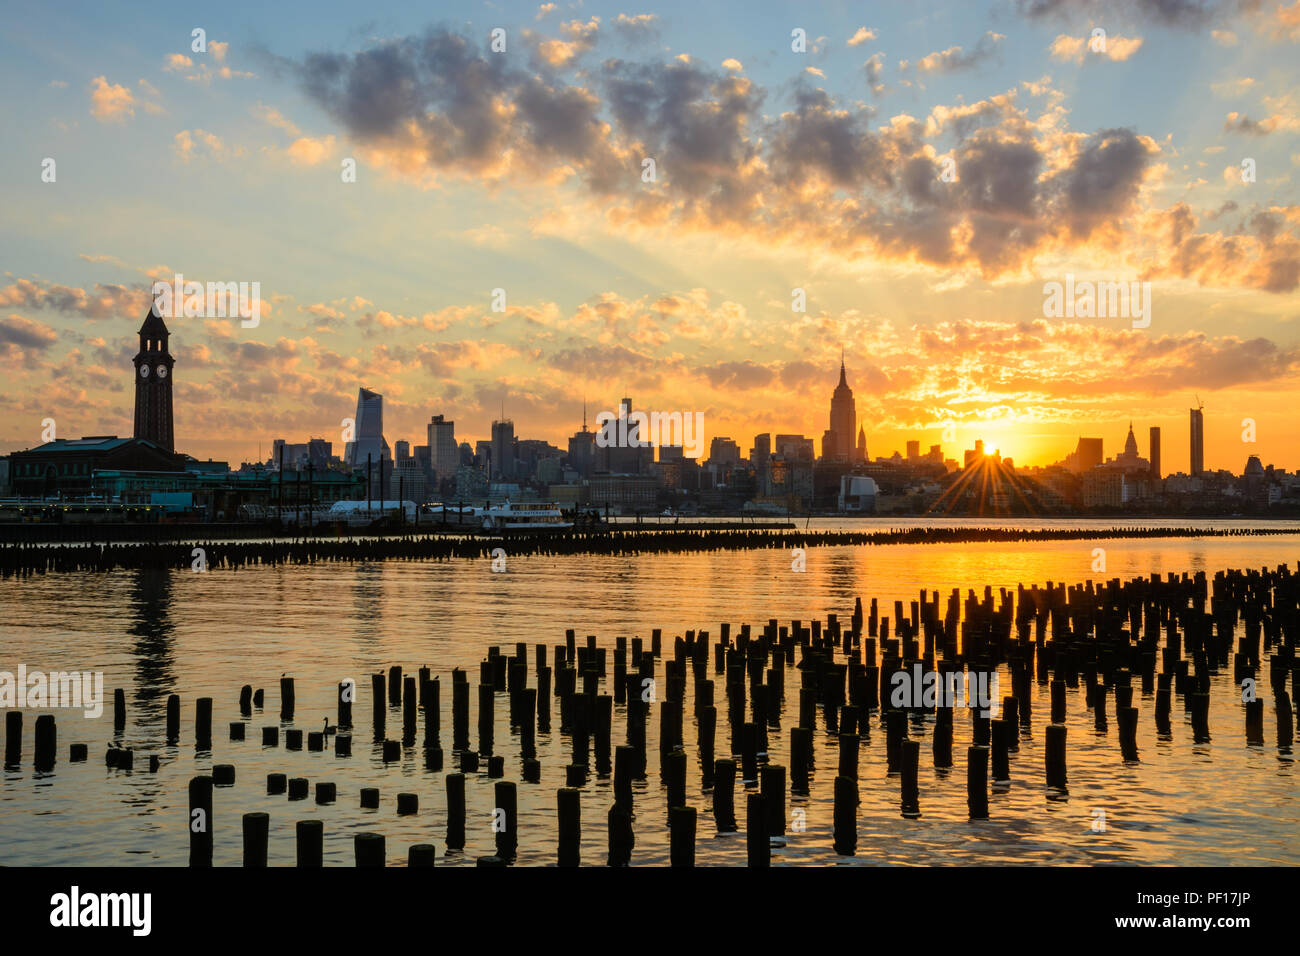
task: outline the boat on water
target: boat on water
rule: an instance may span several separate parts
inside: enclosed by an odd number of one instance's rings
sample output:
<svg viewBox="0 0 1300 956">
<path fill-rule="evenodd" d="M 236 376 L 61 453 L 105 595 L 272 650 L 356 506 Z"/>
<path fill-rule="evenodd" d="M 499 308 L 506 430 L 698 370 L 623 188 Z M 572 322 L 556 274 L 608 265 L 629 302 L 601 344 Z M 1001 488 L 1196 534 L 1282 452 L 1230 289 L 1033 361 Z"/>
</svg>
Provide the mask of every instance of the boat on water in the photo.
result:
<svg viewBox="0 0 1300 956">
<path fill-rule="evenodd" d="M 546 532 L 573 528 L 573 522 L 569 521 L 557 503 L 551 502 L 513 502 L 508 499 L 503 503 L 476 510 L 476 516 L 482 529 L 486 531 L 531 531 Z"/>
<path fill-rule="evenodd" d="M 370 501 L 360 500 L 335 501 L 328 509 L 317 509 L 311 518 L 313 524 L 319 523 L 340 524 L 350 527 L 368 527 L 386 519 L 404 520 L 409 523 L 414 523 L 417 512 L 416 504 L 412 501 L 382 500 L 375 499 Z M 286 518 L 292 519 L 292 514 L 286 508 Z"/>
</svg>

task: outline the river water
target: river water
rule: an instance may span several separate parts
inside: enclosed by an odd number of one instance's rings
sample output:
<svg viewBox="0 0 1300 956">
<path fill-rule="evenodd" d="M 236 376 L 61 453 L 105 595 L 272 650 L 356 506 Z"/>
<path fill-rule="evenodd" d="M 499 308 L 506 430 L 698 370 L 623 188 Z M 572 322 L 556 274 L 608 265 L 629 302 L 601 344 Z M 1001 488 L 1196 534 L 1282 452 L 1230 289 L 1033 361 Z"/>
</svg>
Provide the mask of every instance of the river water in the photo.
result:
<svg viewBox="0 0 1300 956">
<path fill-rule="evenodd" d="M 1300 561 L 1300 523 L 1268 525 L 1296 529 L 1295 536 L 809 548 L 801 572 L 790 552 L 746 551 L 671 555 L 506 557 L 505 572 L 494 572 L 491 560 L 300 566 L 222 571 L 52 575 L 4 582 L 0 671 L 102 671 L 108 704 L 98 720 L 58 709 L 58 762 L 51 774 L 35 775 L 30 764 L 35 710 L 25 709 L 23 765 L 3 772 L 0 791 L 0 865 L 184 865 L 187 861 L 188 780 L 219 762 L 236 765 L 237 784 L 215 790 L 214 863 L 240 865 L 240 815 L 256 809 L 271 814 L 270 864 L 293 865 L 295 820 L 324 820 L 326 864 L 351 865 L 355 832 L 385 833 L 390 864 L 401 866 L 411 843 L 436 843 L 439 865 L 468 865 L 493 851 L 493 782 L 484 771 L 467 779 L 467 842 L 463 854 L 445 850 L 445 775 L 424 770 L 418 745 L 387 766 L 370 735 L 369 674 L 400 663 L 408 675 L 427 664 L 442 680 L 442 742 L 447 770 L 452 770 L 450 670 L 465 669 L 473 686 L 489 645 L 513 655 L 516 641 L 562 645 L 569 627 L 612 650 L 615 639 L 663 631 L 666 657 L 675 634 L 704 629 L 716 643 L 720 622 L 762 624 L 851 615 L 855 597 L 877 598 L 883 615 L 921 591 L 1028 585 L 1290 564 Z M 1042 783 L 1048 687 L 1034 684 L 1034 732 L 1011 757 L 1013 786 L 990 796 L 990 820 L 967 820 L 964 764 L 970 718 L 957 712 L 952 771 L 933 768 L 927 727 L 921 740 L 920 820 L 901 818 L 898 777 L 885 774 L 884 729 L 874 717 L 860 758 L 857 856 L 839 857 L 831 847 L 831 787 L 838 745 L 819 720 L 812 794 L 787 800 L 787 838 L 772 854 L 775 866 L 980 863 L 1294 864 L 1300 862 L 1300 780 L 1290 754 L 1277 748 L 1273 703 L 1265 702 L 1265 747 L 1247 747 L 1242 707 L 1228 668 L 1213 679 L 1209 744 L 1193 745 L 1189 719 L 1175 698 L 1173 740 L 1156 740 L 1152 697 L 1138 693 L 1140 764 L 1122 763 L 1113 713 L 1110 734 L 1097 734 L 1081 688 L 1068 694 L 1069 800 L 1047 801 Z M 496 706 L 496 753 L 505 755 L 506 779 L 519 781 L 519 865 L 551 865 L 556 857 L 556 795 L 571 753 L 553 700 L 551 734 L 538 736 L 541 784 L 522 783 L 518 737 L 508 727 L 508 697 L 501 693 Z M 278 725 L 280 674 L 296 678 L 298 728 L 315 731 L 334 711 L 335 684 L 353 677 L 360 690 L 352 757 L 262 747 L 260 727 Z M 664 864 L 668 855 L 667 805 L 659 769 L 658 713 L 649 714 L 647 779 L 635 785 L 635 864 Z M 697 862 L 702 865 L 745 863 L 745 834 L 717 834 L 700 778 L 688 678 L 685 739 L 688 756 L 688 803 L 698 808 Z M 612 781 L 591 775 L 582 793 L 582 864 L 604 864 Z M 265 776 L 272 771 L 338 784 L 338 802 L 328 806 L 266 795 Z M 121 742 L 137 751 L 134 771 L 107 771 L 102 754 L 113 733 L 111 694 L 123 687 L 129 716 Z M 799 671 L 789 667 L 781 731 L 770 731 L 770 760 L 788 766 L 789 728 L 796 725 Z M 227 724 L 238 719 L 239 687 L 265 687 L 266 706 L 250 718 L 246 742 L 228 741 Z M 195 752 L 193 743 L 194 700 L 213 697 L 213 752 Z M 173 748 L 163 742 L 165 700 L 173 692 L 182 698 L 182 742 Z M 812 529 L 908 527 L 920 521 L 812 519 Z M 719 757 L 729 739 L 722 675 L 716 679 Z M 1026 521 L 1024 527 L 1096 527 L 1175 523 Z M 419 814 L 398 817 L 394 804 L 399 790 L 419 794 Z M 365 785 L 382 790 L 379 810 L 360 810 L 357 792 Z M 68 744 L 88 743 L 89 762 L 68 763 Z M 624 708 L 615 707 L 613 743 L 624 742 Z M 470 737 L 477 738 L 477 692 L 471 691 Z M 401 710 L 391 708 L 388 733 L 400 734 Z M 737 782 L 736 811 L 744 827 L 744 789 Z M 160 773 L 146 770 L 150 752 L 162 756 Z"/>
</svg>

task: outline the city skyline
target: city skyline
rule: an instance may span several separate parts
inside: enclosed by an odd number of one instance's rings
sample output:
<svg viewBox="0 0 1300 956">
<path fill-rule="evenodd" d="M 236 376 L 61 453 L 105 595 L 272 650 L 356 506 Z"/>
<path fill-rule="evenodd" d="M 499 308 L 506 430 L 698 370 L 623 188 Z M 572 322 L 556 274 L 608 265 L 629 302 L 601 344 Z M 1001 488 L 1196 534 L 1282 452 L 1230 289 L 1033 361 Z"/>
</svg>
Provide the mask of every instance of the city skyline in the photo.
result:
<svg viewBox="0 0 1300 956">
<path fill-rule="evenodd" d="M 844 353 L 869 451 L 939 443 L 950 421 L 961 449 L 980 439 L 1026 467 L 1062 460 L 1085 435 L 1119 447 L 1130 419 L 1163 430 L 1163 471 L 1191 471 L 1187 409 L 1205 403 L 1204 468 L 1239 470 L 1246 457 L 1300 469 L 1300 319 L 1293 308 L 1300 267 L 1294 5 L 1266 2 L 1250 8 L 941 4 L 921 23 L 903 11 L 664 6 L 652 15 L 602 1 L 573 7 L 455 3 L 432 13 L 377 4 L 369 26 L 341 6 L 311 18 L 239 5 L 202 12 L 208 47 L 192 50 L 193 15 L 164 9 L 127 32 L 107 11 L 51 16 L 0 38 L 9 123 L 30 131 L 27 148 L 0 156 L 0 194 L 11 225 L 0 238 L 0 358 L 7 376 L 0 454 L 36 445 L 48 417 L 61 435 L 130 434 L 132 405 L 119 375 L 154 280 L 260 282 L 259 318 L 189 317 L 170 324 L 178 372 L 175 444 L 202 458 L 251 461 L 267 435 L 320 435 L 337 442 L 359 384 L 385 394 L 388 432 L 419 442 L 433 413 L 488 431 L 503 402 L 517 432 L 562 445 L 579 420 L 579 395 L 636 396 L 639 406 L 702 412 L 706 439 L 784 430 L 818 438 L 826 431 L 825 393 Z M 1147 315 L 1047 317 L 1046 287 L 1090 284 L 1150 283 Z M 390 110 L 376 114 L 358 97 L 369 81 Z M 427 113 L 412 114 L 399 83 L 419 88 Z M 444 86 L 427 64 L 458 64 Z M 497 54 L 487 38 L 499 26 L 510 42 Z M 1088 45 L 1099 28 L 1111 39 L 1103 51 Z M 792 49 L 793 29 L 806 33 L 807 50 Z"/>
</svg>

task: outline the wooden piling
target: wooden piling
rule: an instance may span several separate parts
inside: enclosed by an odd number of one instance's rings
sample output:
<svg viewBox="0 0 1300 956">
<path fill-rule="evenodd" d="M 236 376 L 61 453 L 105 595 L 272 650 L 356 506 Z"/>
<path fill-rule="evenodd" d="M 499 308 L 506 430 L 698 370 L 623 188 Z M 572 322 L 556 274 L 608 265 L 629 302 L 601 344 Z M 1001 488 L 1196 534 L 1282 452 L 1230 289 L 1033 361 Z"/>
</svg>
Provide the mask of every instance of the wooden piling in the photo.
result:
<svg viewBox="0 0 1300 956">
<path fill-rule="evenodd" d="M 436 850 L 434 844 L 415 844 L 408 849 L 408 868 L 426 868 L 435 866 Z"/>
<path fill-rule="evenodd" d="M 857 843 L 857 826 L 858 787 L 855 780 L 845 777 L 838 777 L 834 779 L 833 828 L 833 848 L 838 855 L 851 856 L 855 854 Z"/>
<path fill-rule="evenodd" d="M 763 766 L 761 773 L 761 794 L 763 798 L 766 819 L 765 828 L 769 838 L 782 839 L 786 834 L 785 789 L 786 772 L 784 766 L 770 763 Z"/>
<path fill-rule="evenodd" d="M 247 868 L 262 868 L 267 867 L 269 826 L 269 814 L 261 812 L 244 813 L 242 819 L 243 851 L 243 865 Z"/>
<path fill-rule="evenodd" d="M 971 746 L 967 750 L 967 782 L 969 815 L 971 819 L 988 819 L 988 788 L 987 784 L 989 751 L 987 747 Z"/>
<path fill-rule="evenodd" d="M 323 821 L 315 819 L 297 821 L 295 828 L 296 838 L 296 863 L 299 868 L 321 868 L 323 864 Z"/>
<path fill-rule="evenodd" d="M 495 810 L 501 815 L 498 819 L 494 813 L 494 825 L 497 856 L 507 861 L 515 859 L 518 843 L 517 798 L 516 784 L 508 781 L 499 781 L 494 786 Z"/>
<path fill-rule="evenodd" d="M 746 819 L 746 833 L 747 865 L 752 868 L 765 868 L 770 866 L 771 850 L 771 842 L 766 832 L 767 824 L 764 799 L 761 793 L 751 792 L 747 794 Z"/>
<path fill-rule="evenodd" d="M 670 836 L 670 867 L 695 867 L 695 848 L 697 817 L 696 807 L 674 806 L 669 810 Z"/>
<path fill-rule="evenodd" d="M 295 704 L 295 698 L 294 677 L 282 676 L 280 680 L 281 700 L 281 711 L 280 716 L 282 721 L 290 721 L 294 720 Z"/>
<path fill-rule="evenodd" d="M 354 838 L 355 866 L 373 868 L 386 866 L 386 844 L 385 837 L 381 834 L 370 832 L 358 833 Z"/>
<path fill-rule="evenodd" d="M 180 699 L 178 695 L 174 694 L 168 696 L 166 706 L 165 729 L 166 741 L 169 745 L 174 745 L 179 741 L 180 711 Z"/>
<path fill-rule="evenodd" d="M 557 808 L 558 824 L 557 855 L 558 865 L 562 867 L 577 867 L 580 861 L 581 814 L 580 790 L 568 787 L 557 789 Z"/>
<path fill-rule="evenodd" d="M 463 850 L 465 843 L 465 823 L 466 813 L 465 778 L 463 773 L 452 773 L 445 776 L 447 799 L 447 828 L 446 845 L 449 850 Z"/>
<path fill-rule="evenodd" d="M 902 741 L 901 813 L 904 818 L 913 819 L 920 817 L 918 776 L 920 744 L 915 738 Z"/>
<path fill-rule="evenodd" d="M 1049 789 L 1059 794 L 1067 794 L 1067 780 L 1066 747 L 1067 730 L 1064 724 L 1054 723 L 1048 725 L 1046 732 L 1046 782 Z"/>
<path fill-rule="evenodd" d="M 7 710 L 5 716 L 5 740 L 4 763 L 5 767 L 16 767 L 21 763 L 23 715 L 21 711 L 13 710 Z"/>
<path fill-rule="evenodd" d="M 35 724 L 34 767 L 38 773 L 45 773 L 53 770 L 56 761 L 57 735 L 55 716 L 51 714 L 44 714 L 37 717 Z"/>
<path fill-rule="evenodd" d="M 192 778 L 189 783 L 189 810 L 188 825 L 190 836 L 190 847 L 189 866 L 194 867 L 212 867 L 213 832 L 214 828 L 213 812 L 213 781 L 211 776 L 199 775 Z"/>
</svg>

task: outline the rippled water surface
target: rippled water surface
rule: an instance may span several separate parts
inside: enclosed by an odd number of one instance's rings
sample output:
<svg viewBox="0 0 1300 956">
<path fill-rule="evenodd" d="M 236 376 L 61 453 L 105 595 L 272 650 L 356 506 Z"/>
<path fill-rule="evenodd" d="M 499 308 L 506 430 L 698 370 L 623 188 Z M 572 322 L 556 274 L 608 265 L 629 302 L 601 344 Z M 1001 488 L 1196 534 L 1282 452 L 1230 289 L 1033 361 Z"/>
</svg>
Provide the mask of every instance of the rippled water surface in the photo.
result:
<svg viewBox="0 0 1300 956">
<path fill-rule="evenodd" d="M 805 573 L 794 572 L 789 551 L 747 551 L 623 557 L 507 557 L 507 572 L 494 574 L 489 561 L 404 562 L 192 572 L 52 575 L 0 583 L 4 610 L 0 670 L 102 670 L 110 703 L 98 721 L 58 710 L 58 764 L 48 776 L 31 772 L 31 737 L 37 711 L 25 710 L 23 765 L 0 782 L 0 864 L 186 864 L 187 782 L 217 762 L 236 765 L 236 785 L 215 791 L 214 862 L 237 866 L 241 859 L 240 815 L 253 809 L 270 812 L 272 865 L 294 863 L 294 820 L 323 819 L 327 864 L 352 864 L 354 832 L 384 832 L 391 863 L 401 864 L 411 843 L 436 843 L 440 865 L 468 864 L 493 852 L 493 782 L 484 772 L 467 779 L 467 844 L 463 853 L 446 852 L 444 774 L 424 771 L 418 746 L 385 767 L 370 734 L 369 674 L 399 663 L 409 675 L 425 664 L 442 678 L 442 744 L 451 770 L 451 668 L 466 669 L 472 686 L 489 645 L 512 655 L 517 641 L 561 646 L 568 626 L 611 650 L 616 637 L 663 631 L 664 657 L 686 629 L 705 630 L 716 643 L 721 622 L 753 624 L 851 615 L 855 597 L 879 599 L 882 615 L 921 591 L 1028 585 L 1290 564 L 1300 559 L 1298 536 L 818 548 L 807 551 Z M 840 858 L 831 848 L 831 790 L 838 745 L 819 720 L 812 794 L 787 800 L 787 811 L 802 810 L 807 825 L 774 851 L 774 863 L 859 865 L 969 863 L 1275 864 L 1300 862 L 1300 799 L 1292 756 L 1276 746 L 1276 714 L 1265 704 L 1265 747 L 1246 746 L 1243 711 L 1228 668 L 1213 678 L 1209 744 L 1193 745 L 1190 722 L 1175 698 L 1173 740 L 1156 740 L 1152 697 L 1138 693 L 1140 764 L 1123 764 L 1113 714 L 1110 734 L 1097 734 L 1081 688 L 1068 694 L 1069 800 L 1049 803 L 1042 784 L 1048 687 L 1033 684 L 1034 732 L 1011 757 L 1013 786 L 990 795 L 990 820 L 967 820 L 964 754 L 971 735 L 968 714 L 957 712 L 952 771 L 934 770 L 927 727 L 921 728 L 920 820 L 903 820 L 899 810 L 899 777 L 885 774 L 883 728 L 874 716 L 861 752 L 857 856 Z M 537 736 L 542 784 L 519 783 L 519 864 L 555 862 L 555 801 L 571 751 L 552 701 L 552 733 Z M 297 727 L 315 731 L 333 710 L 336 682 L 354 677 L 359 688 L 353 757 L 262 747 L 260 727 L 279 724 L 279 676 L 296 677 Z M 635 865 L 667 861 L 666 799 L 659 768 L 658 713 L 648 717 L 648 777 L 635 785 Z M 688 677 L 685 740 L 688 757 L 688 802 L 699 809 L 697 859 L 700 864 L 742 864 L 745 834 L 717 834 L 700 778 Z M 583 864 L 604 864 L 612 783 L 593 774 L 582 791 Z M 267 772 L 338 783 L 339 800 L 330 806 L 265 795 Z M 125 688 L 129 719 L 121 742 L 137 750 L 134 772 L 108 771 L 102 755 L 112 733 L 111 692 Z M 790 667 L 780 729 L 769 731 L 771 760 L 788 766 L 789 728 L 797 723 L 799 671 Z M 507 780 L 521 781 L 518 737 L 508 726 L 508 696 L 497 695 L 495 752 L 505 756 Z M 253 713 L 245 742 L 226 740 L 244 683 L 267 689 L 265 710 Z M 194 700 L 212 696 L 214 752 L 193 750 Z M 182 740 L 175 748 L 163 744 L 164 705 L 171 692 L 182 697 Z M 719 714 L 718 753 L 729 749 L 724 684 L 709 657 Z M 400 790 L 419 793 L 419 814 L 397 817 L 394 800 Z M 1095 527 L 1173 522 L 1032 522 L 1032 526 Z M 361 786 L 381 788 L 379 810 L 358 809 Z M 88 763 L 67 762 L 73 741 L 91 745 Z M 624 742 L 624 709 L 615 707 L 613 743 Z M 477 692 L 471 692 L 470 737 L 477 739 Z M 389 735 L 400 734 L 401 709 L 389 709 Z M 852 523 L 854 527 L 905 527 L 901 520 Z M 150 752 L 162 755 L 160 773 L 144 770 Z M 1106 573 L 1092 571 L 1098 547 L 1105 549 Z M 744 789 L 737 783 L 737 813 L 744 826 Z M 1098 809 L 1105 811 L 1105 831 L 1093 832 Z M 812 528 L 846 526 L 843 522 L 813 520 Z"/>
</svg>

